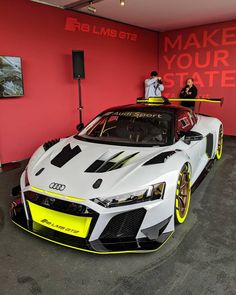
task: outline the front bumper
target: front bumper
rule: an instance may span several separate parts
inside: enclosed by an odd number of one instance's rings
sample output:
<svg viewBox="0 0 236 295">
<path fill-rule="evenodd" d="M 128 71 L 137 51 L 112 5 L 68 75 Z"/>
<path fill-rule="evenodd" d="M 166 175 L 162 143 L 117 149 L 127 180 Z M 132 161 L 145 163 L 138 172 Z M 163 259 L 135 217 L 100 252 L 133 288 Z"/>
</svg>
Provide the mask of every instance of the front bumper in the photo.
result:
<svg viewBox="0 0 236 295">
<path fill-rule="evenodd" d="M 96 239 L 91 240 L 91 235 L 96 224 L 99 218 L 99 213 L 90 211 L 89 218 L 82 214 L 76 217 L 68 214 L 49 209 L 43 209 L 38 218 L 34 211 L 35 209 L 31 202 L 27 201 L 27 215 L 25 212 L 25 207 L 20 196 L 11 205 L 10 213 L 13 223 L 30 233 L 49 241 L 78 250 L 100 254 L 136 253 L 150 252 L 155 251 L 161 247 L 168 239 L 172 235 L 173 231 L 167 233 L 165 230 L 172 216 L 155 225 L 142 230 L 145 237 L 137 238 L 137 234 L 139 230 L 146 213 L 145 208 L 140 208 L 117 214 L 107 223 L 99 237 Z M 81 228 L 81 220 L 86 217 L 86 223 L 83 222 L 83 230 L 78 234 L 76 230 L 76 219 L 77 217 Z M 69 228 L 67 221 L 70 218 L 75 218 L 73 222 L 73 229 Z M 56 218 L 53 222 L 49 221 L 51 212 L 56 214 Z M 56 221 L 60 218 L 60 222 Z M 47 215 L 43 216 L 42 213 Z"/>
</svg>

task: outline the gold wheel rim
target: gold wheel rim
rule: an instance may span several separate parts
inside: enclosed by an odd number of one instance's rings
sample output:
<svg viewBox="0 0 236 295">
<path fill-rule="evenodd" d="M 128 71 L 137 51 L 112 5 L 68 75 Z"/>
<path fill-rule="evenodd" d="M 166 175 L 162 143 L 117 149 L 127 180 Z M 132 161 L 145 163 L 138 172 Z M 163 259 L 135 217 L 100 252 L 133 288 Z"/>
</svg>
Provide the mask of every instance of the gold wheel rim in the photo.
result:
<svg viewBox="0 0 236 295">
<path fill-rule="evenodd" d="M 185 165 L 182 169 L 179 175 L 177 186 L 175 203 L 176 207 L 175 214 L 175 219 L 177 223 L 183 223 L 187 217 L 190 204 L 191 192 L 190 171 L 188 164 L 185 164 Z"/>
<path fill-rule="evenodd" d="M 219 159 L 220 159 L 222 155 L 223 143 L 223 130 L 222 126 L 220 126 L 219 133 L 218 142 L 216 155 L 218 160 Z"/>
<path fill-rule="evenodd" d="M 179 193 L 177 197 L 178 201 L 178 208 L 179 214 L 181 218 L 184 218 L 187 212 L 188 208 L 189 199 L 190 193 L 190 186 L 189 175 L 188 171 L 184 171 L 181 176 L 180 180 Z"/>
</svg>

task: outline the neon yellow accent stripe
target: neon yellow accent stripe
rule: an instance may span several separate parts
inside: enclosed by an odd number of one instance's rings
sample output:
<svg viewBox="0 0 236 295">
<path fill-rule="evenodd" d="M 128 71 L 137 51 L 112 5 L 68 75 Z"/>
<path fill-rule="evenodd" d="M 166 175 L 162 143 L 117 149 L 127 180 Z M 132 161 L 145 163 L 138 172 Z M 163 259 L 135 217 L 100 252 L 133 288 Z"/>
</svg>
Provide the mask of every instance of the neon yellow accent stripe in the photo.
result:
<svg viewBox="0 0 236 295">
<path fill-rule="evenodd" d="M 105 252 L 100 252 L 94 251 L 72 246 L 55 241 L 52 240 L 48 238 L 44 237 L 29 230 L 16 223 L 16 222 L 12 220 L 13 223 L 22 229 L 36 236 L 53 243 L 70 248 L 77 250 L 78 250 L 95 254 L 105 255 L 110 254 L 122 254 L 133 253 L 131 254 L 137 253 L 139 254 L 155 252 L 162 248 L 163 245 L 170 239 L 174 232 L 174 231 L 172 232 L 165 242 L 164 241 L 160 247 L 159 245 L 159 248 L 152 250 L 138 250 L 140 251 L 134 250 L 123 251 Z"/>
<path fill-rule="evenodd" d="M 80 202 L 82 202 L 86 200 L 82 198 L 71 197 L 73 196 L 67 196 L 60 194 L 52 192 L 37 188 L 33 186 L 30 187 L 35 191 L 45 194 L 61 198 L 68 199 L 68 200 L 72 200 Z"/>
<path fill-rule="evenodd" d="M 77 237 L 86 238 L 88 234 L 92 217 L 84 217 L 72 215 L 52 210 L 38 205 L 28 201 L 29 206 L 33 221 L 34 221 L 44 226 L 60 232 L 62 232 Z"/>
<path fill-rule="evenodd" d="M 180 180 L 178 180 L 177 184 L 180 185 Z"/>
<path fill-rule="evenodd" d="M 86 200 L 85 199 L 68 196 L 65 196 L 65 198 L 69 200 L 82 202 Z"/>
<path fill-rule="evenodd" d="M 179 189 L 176 189 L 176 194 L 178 197 L 179 193 Z"/>
</svg>

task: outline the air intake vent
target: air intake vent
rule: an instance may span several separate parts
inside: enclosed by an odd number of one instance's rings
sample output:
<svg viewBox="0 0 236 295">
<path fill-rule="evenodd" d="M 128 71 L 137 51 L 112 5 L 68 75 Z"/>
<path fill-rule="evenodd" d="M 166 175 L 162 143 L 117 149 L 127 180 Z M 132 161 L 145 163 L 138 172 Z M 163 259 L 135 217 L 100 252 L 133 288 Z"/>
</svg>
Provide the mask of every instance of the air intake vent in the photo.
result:
<svg viewBox="0 0 236 295">
<path fill-rule="evenodd" d="M 148 161 L 143 165 L 150 165 L 164 163 L 167 159 L 168 158 L 177 152 L 173 151 L 166 151 L 168 152 L 164 152 L 159 154 Z"/>
<path fill-rule="evenodd" d="M 105 243 L 107 242 L 111 242 L 111 240 L 122 239 L 129 239 L 133 240 L 137 237 L 136 236 L 144 218 L 146 211 L 143 207 L 138 209 L 119 214 L 113 217 L 109 222 L 102 233 L 99 239 L 103 242 Z"/>
<path fill-rule="evenodd" d="M 51 197 L 34 192 L 30 191 L 28 191 L 24 193 L 26 200 L 38 205 L 52 210 L 61 212 L 66 213 L 72 215 L 80 216 L 87 215 L 97 215 L 97 213 L 91 209 L 84 205 L 78 203 L 66 201 Z"/>
<path fill-rule="evenodd" d="M 43 147 L 45 151 L 46 151 L 54 145 L 56 144 L 61 140 L 59 139 L 55 139 L 50 141 L 49 141 L 45 143 L 44 143 Z"/>
<path fill-rule="evenodd" d="M 132 158 L 138 154 L 138 152 L 136 153 L 131 154 L 122 158 L 117 158 L 123 153 L 125 153 L 122 151 L 112 156 L 106 160 L 101 160 L 99 159 L 92 163 L 85 171 L 85 172 L 96 173 L 101 173 L 118 169 L 122 167 Z"/>
<path fill-rule="evenodd" d="M 79 146 L 75 146 L 72 150 L 69 143 L 62 149 L 60 153 L 51 160 L 51 164 L 59 168 L 61 168 L 63 166 L 78 154 L 82 151 L 81 150 Z"/>
<path fill-rule="evenodd" d="M 206 139 L 207 137 L 206 148 L 206 153 L 209 159 L 210 158 L 212 157 L 213 147 L 213 140 L 214 142 L 213 138 L 213 134 L 212 133 L 208 133 L 210 134 L 207 134 Z"/>
</svg>

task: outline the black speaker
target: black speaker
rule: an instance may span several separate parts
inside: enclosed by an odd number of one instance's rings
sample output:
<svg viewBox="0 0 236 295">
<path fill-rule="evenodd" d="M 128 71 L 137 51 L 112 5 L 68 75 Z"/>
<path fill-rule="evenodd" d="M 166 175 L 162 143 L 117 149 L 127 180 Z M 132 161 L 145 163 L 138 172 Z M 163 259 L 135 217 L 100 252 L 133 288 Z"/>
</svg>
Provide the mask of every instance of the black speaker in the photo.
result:
<svg viewBox="0 0 236 295">
<path fill-rule="evenodd" d="M 73 49 L 72 53 L 73 71 L 73 78 L 76 79 L 84 79 L 85 77 L 84 60 L 84 51 L 74 51 Z"/>
</svg>

